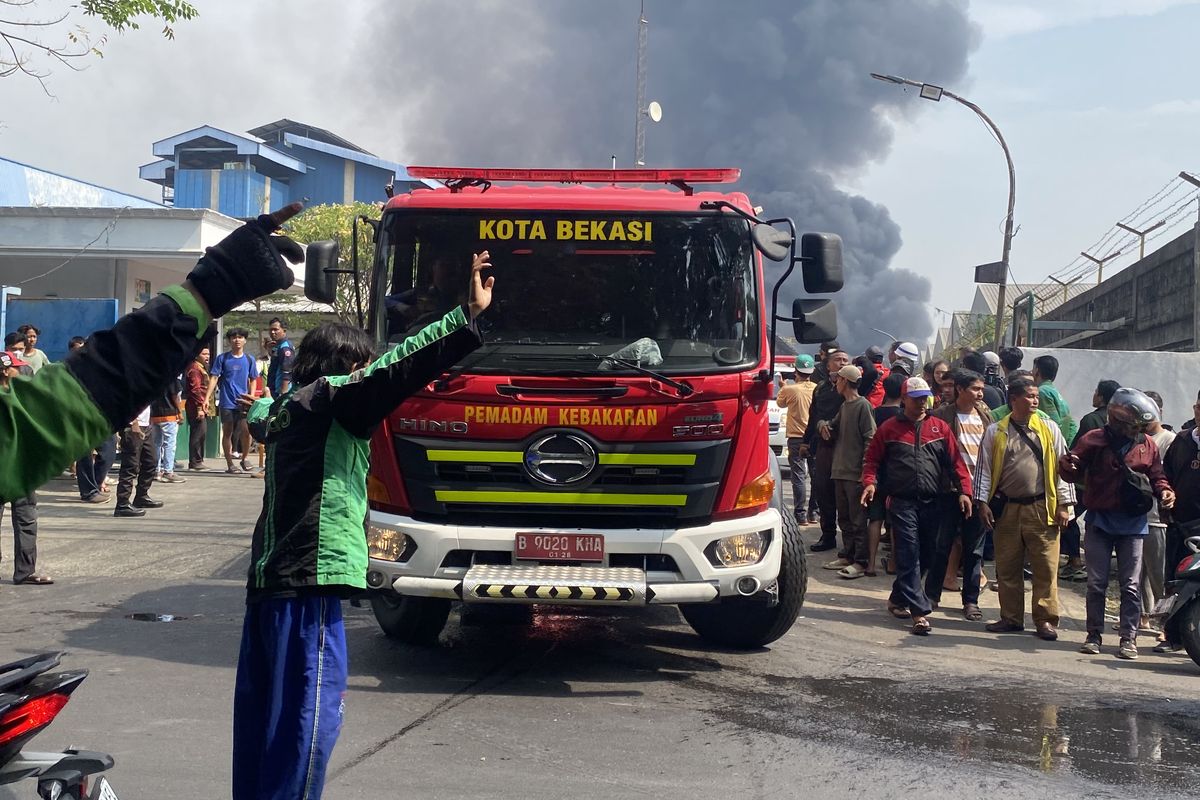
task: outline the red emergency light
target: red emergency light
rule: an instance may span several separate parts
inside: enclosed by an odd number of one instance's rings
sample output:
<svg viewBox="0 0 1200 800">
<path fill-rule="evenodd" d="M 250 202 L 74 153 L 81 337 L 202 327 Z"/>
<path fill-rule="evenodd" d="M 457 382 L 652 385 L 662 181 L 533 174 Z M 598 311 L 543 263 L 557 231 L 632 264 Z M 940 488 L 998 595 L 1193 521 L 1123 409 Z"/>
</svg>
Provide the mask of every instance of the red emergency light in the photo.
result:
<svg viewBox="0 0 1200 800">
<path fill-rule="evenodd" d="M 656 183 L 702 183 L 707 184 L 736 182 L 740 177 L 740 169 L 730 168 L 654 170 L 650 169 L 584 170 L 552 169 L 506 169 L 412 166 L 407 168 L 408 174 L 415 178 L 449 181 L 490 181 L 561 183 L 629 183 L 633 184 Z"/>
</svg>

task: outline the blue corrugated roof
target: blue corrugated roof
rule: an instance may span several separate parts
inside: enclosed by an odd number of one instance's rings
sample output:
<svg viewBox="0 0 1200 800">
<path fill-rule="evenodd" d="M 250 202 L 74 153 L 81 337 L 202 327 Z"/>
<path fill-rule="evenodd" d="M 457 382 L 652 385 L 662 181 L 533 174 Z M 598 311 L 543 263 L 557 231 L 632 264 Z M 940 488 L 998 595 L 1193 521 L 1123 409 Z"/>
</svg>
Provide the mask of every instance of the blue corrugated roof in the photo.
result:
<svg viewBox="0 0 1200 800">
<path fill-rule="evenodd" d="M 0 157 L 0 206 L 25 207 L 37 207 L 162 208 L 161 204 L 150 200 L 13 160 Z"/>
</svg>

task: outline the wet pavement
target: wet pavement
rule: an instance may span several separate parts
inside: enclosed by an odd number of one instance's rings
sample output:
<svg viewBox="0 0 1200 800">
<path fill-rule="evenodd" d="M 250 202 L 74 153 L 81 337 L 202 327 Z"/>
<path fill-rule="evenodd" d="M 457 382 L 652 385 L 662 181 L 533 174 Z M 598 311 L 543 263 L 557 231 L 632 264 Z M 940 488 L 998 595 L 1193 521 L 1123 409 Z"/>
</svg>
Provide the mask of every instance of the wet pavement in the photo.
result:
<svg viewBox="0 0 1200 800">
<path fill-rule="evenodd" d="M 382 637 L 368 609 L 346 608 L 351 670 L 346 716 L 325 797 L 419 796 L 423 798 L 591 796 L 681 798 L 984 796 L 989 797 L 1196 797 L 1200 782 L 1189 761 L 1200 756 L 1200 669 L 1184 656 L 1144 654 L 1136 663 L 1080 655 L 1082 598 L 1065 588 L 1062 640 L 1050 644 L 1029 636 L 996 637 L 962 619 L 949 595 L 929 637 L 914 637 L 882 611 L 887 579 L 840 581 L 814 558 L 808 601 L 793 631 L 771 647 L 747 654 L 709 647 L 692 633 L 672 608 L 617 611 L 539 609 L 522 622 L 489 622 L 453 617 L 438 647 L 409 649 Z M 42 561 L 60 582 L 49 588 L 0 586 L 0 658 L 56 647 L 71 651 L 63 666 L 93 670 L 60 719 L 36 741 L 43 748 L 72 744 L 110 749 L 119 761 L 112 778 L 121 798 L 162 797 L 186 787 L 198 797 L 227 794 L 230 703 L 241 618 L 248 532 L 262 486 L 248 479 L 202 476 L 158 492 L 168 504 L 161 514 L 130 522 L 71 503 L 68 492 L 43 493 Z M 984 592 L 984 615 L 995 618 L 995 594 Z M 219 497 L 224 520 L 213 519 L 213 497 Z"/>
</svg>

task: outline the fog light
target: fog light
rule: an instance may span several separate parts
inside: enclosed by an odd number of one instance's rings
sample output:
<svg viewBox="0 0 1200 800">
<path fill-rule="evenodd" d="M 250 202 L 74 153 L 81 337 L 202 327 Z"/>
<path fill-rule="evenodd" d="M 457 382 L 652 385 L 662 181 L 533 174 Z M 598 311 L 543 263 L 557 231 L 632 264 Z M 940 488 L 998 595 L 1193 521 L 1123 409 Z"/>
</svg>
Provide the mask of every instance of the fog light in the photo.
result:
<svg viewBox="0 0 1200 800">
<path fill-rule="evenodd" d="M 406 535 L 398 530 L 377 527 L 372 525 L 368 527 L 367 536 L 368 551 L 369 557 L 389 561 L 399 561 L 408 544 Z"/>
<path fill-rule="evenodd" d="M 375 571 L 369 571 L 367 574 L 367 584 L 372 588 L 379 588 L 384 584 L 385 577 L 382 573 Z"/>
<path fill-rule="evenodd" d="M 727 537 L 717 540 L 714 552 L 721 565 L 728 567 L 753 565 L 761 561 L 766 550 L 767 538 L 760 532 L 750 532 Z"/>
</svg>

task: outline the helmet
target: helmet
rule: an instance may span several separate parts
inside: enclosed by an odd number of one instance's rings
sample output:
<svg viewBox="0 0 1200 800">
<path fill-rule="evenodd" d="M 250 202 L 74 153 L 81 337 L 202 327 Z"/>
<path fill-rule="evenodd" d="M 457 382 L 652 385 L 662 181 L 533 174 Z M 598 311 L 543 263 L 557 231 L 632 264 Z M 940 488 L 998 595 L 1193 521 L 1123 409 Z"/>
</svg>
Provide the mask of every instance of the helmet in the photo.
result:
<svg viewBox="0 0 1200 800">
<path fill-rule="evenodd" d="M 1151 423 L 1160 421 L 1158 405 L 1149 397 L 1141 391 L 1131 388 L 1119 388 L 1113 395 L 1108 405 L 1110 416 L 1115 407 L 1127 410 L 1135 427 L 1141 430 Z"/>
</svg>

